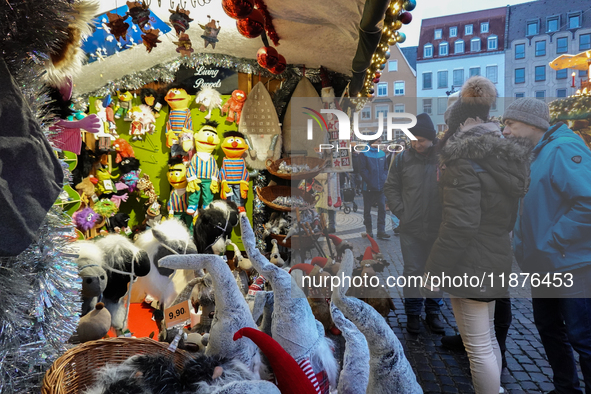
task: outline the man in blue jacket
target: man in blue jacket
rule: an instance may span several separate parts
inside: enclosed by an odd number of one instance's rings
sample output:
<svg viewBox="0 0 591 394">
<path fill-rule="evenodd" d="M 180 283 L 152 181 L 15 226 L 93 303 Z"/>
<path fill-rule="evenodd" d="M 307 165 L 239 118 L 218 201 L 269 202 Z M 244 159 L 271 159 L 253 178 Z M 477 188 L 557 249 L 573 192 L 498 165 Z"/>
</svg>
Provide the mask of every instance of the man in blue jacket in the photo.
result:
<svg viewBox="0 0 591 394">
<path fill-rule="evenodd" d="M 385 197 L 383 189 L 387 178 L 388 166 L 384 149 L 386 149 L 385 145 L 378 145 L 379 139 L 369 142 L 369 144 L 359 156 L 358 160 L 359 166 L 359 172 L 363 181 L 364 221 L 367 234 L 373 237 L 371 211 L 372 206 L 377 203 L 378 212 L 377 227 L 378 231 L 376 236 L 380 239 L 387 239 L 391 236 L 385 232 Z"/>
<path fill-rule="evenodd" d="M 522 202 L 514 231 L 514 241 L 515 257 L 524 273 L 534 274 L 541 282 L 532 281 L 532 299 L 534 320 L 554 374 L 555 393 L 582 393 L 572 349 L 577 350 L 587 392 L 591 391 L 591 151 L 587 148 L 582 139 L 561 122 L 550 128 L 548 106 L 542 101 L 532 98 L 523 98 L 513 102 L 507 109 L 503 117 L 505 128 L 503 132 L 506 136 L 521 137 L 530 140 L 534 145 L 530 188 Z"/>
</svg>

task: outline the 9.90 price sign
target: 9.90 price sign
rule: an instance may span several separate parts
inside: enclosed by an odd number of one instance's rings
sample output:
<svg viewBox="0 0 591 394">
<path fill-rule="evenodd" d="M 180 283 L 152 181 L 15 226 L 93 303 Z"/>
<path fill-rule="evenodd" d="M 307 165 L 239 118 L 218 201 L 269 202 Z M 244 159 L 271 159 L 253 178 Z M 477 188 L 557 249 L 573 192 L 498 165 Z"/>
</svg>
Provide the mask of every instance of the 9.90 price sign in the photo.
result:
<svg viewBox="0 0 591 394">
<path fill-rule="evenodd" d="M 165 309 L 164 314 L 166 322 L 166 327 L 170 328 L 179 324 L 185 323 L 186 321 L 190 320 L 189 300 L 182 302 Z"/>
</svg>

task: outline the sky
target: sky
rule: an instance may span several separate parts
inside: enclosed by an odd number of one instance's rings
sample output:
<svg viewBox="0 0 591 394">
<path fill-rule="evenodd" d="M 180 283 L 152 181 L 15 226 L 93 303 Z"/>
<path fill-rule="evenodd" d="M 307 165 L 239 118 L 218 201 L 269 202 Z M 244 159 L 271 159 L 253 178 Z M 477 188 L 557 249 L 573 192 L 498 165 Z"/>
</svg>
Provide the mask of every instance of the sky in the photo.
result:
<svg viewBox="0 0 591 394">
<path fill-rule="evenodd" d="M 478 1 L 470 0 L 416 0 L 417 6 L 412 12 L 413 19 L 409 25 L 404 25 L 400 31 L 405 33 L 407 38 L 405 42 L 399 46 L 403 47 L 417 46 L 418 42 L 421 25 L 421 20 L 423 19 L 463 13 L 524 3 L 533 0 L 482 0 Z"/>
</svg>

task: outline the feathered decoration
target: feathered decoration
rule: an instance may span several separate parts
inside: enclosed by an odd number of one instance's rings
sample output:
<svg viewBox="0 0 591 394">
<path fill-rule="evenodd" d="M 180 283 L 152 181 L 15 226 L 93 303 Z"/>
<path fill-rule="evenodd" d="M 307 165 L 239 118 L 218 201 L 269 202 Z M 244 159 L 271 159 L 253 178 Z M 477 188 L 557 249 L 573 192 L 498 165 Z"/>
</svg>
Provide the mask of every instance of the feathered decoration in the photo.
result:
<svg viewBox="0 0 591 394">
<path fill-rule="evenodd" d="M 161 42 L 158 38 L 160 33 L 160 29 L 151 29 L 146 32 L 146 33 L 141 35 L 144 44 L 146 48 L 149 53 L 151 52 L 153 48 L 157 47 L 157 43 L 161 43 Z"/>
</svg>

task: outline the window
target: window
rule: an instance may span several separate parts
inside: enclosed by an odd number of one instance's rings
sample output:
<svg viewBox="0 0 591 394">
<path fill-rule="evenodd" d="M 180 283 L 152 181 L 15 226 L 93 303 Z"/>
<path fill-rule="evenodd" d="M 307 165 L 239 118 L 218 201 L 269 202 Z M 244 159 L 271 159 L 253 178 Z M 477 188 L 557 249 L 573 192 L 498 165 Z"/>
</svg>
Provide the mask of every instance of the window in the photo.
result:
<svg viewBox="0 0 591 394">
<path fill-rule="evenodd" d="M 438 113 L 439 115 L 444 114 L 447 109 L 447 104 L 448 98 L 446 97 L 442 97 L 444 98 L 439 98 L 437 99 L 438 105 Z"/>
<path fill-rule="evenodd" d="M 487 66 L 486 69 L 486 78 L 490 80 L 491 82 L 496 83 L 498 82 L 498 66 L 496 65 L 492 65 L 494 66 Z"/>
<path fill-rule="evenodd" d="M 519 69 L 515 69 L 515 82 L 516 84 L 521 83 L 525 83 L 525 68 L 517 68 Z"/>
<path fill-rule="evenodd" d="M 438 88 L 447 88 L 448 86 L 448 71 L 438 71 L 437 73 L 438 81 L 438 85 L 437 83 Z"/>
<path fill-rule="evenodd" d="M 460 87 L 463 85 L 464 81 L 464 70 L 462 69 L 456 69 L 458 70 L 453 70 L 453 86 L 457 86 Z"/>
<path fill-rule="evenodd" d="M 473 33 L 473 25 L 471 24 L 467 24 L 469 25 L 465 25 L 465 35 L 472 35 Z"/>
<path fill-rule="evenodd" d="M 557 89 L 556 93 L 556 97 L 561 98 L 567 97 L 566 96 L 566 89 Z"/>
<path fill-rule="evenodd" d="M 538 21 L 530 21 L 528 22 L 527 23 L 526 36 L 530 36 L 537 35 L 538 33 Z"/>
<path fill-rule="evenodd" d="M 449 32 L 449 37 L 456 37 L 457 35 L 457 27 L 450 27 Z"/>
<path fill-rule="evenodd" d="M 405 111 L 405 104 L 396 104 L 394 108 L 394 112 L 397 113 L 404 113 Z"/>
<path fill-rule="evenodd" d="M 587 34 L 581 34 L 579 37 L 579 51 L 581 51 L 591 49 L 591 33 Z"/>
<path fill-rule="evenodd" d="M 545 56 L 546 54 L 546 41 L 536 41 L 535 44 L 535 56 Z"/>
<path fill-rule="evenodd" d="M 370 120 L 371 118 L 371 108 L 369 107 L 364 107 L 361 112 L 361 119 L 364 120 Z"/>
<path fill-rule="evenodd" d="M 556 39 L 556 52 L 557 54 L 566 53 L 568 52 L 568 38 L 566 37 L 561 37 Z"/>
<path fill-rule="evenodd" d="M 497 50 L 497 42 L 498 44 L 497 36 L 489 36 L 487 40 L 487 49 L 490 50 Z"/>
<path fill-rule="evenodd" d="M 545 81 L 546 79 L 546 71 L 545 66 L 536 66 L 535 69 L 535 81 Z"/>
<path fill-rule="evenodd" d="M 497 110 L 497 100 L 496 97 L 491 106 L 491 107 L 490 111 L 493 112 Z"/>
<path fill-rule="evenodd" d="M 435 29 L 434 35 L 434 39 L 437 40 L 442 38 L 442 29 Z"/>
<path fill-rule="evenodd" d="M 581 27 L 581 14 L 582 13 L 578 12 L 576 13 L 572 13 L 568 15 L 568 19 L 569 29 L 576 29 L 580 27 Z"/>
<path fill-rule="evenodd" d="M 389 72 L 398 71 L 398 65 L 397 60 L 390 60 L 388 63 L 388 70 Z"/>
<path fill-rule="evenodd" d="M 481 33 L 485 33 L 489 32 L 489 24 L 488 22 L 484 22 L 480 24 L 480 29 Z"/>
<path fill-rule="evenodd" d="M 443 123 L 444 124 L 438 124 L 437 127 L 437 133 L 441 133 L 446 131 L 448 127 L 447 128 L 447 124 Z"/>
<path fill-rule="evenodd" d="M 525 44 L 516 44 L 515 47 L 515 59 L 521 59 L 525 58 Z"/>
<path fill-rule="evenodd" d="M 476 75 L 480 75 L 480 67 L 473 67 L 469 69 L 469 77 L 475 76 Z"/>
<path fill-rule="evenodd" d="M 377 90 L 377 96 L 379 97 L 383 97 L 388 95 L 388 84 L 386 83 L 378 83 Z"/>
<path fill-rule="evenodd" d="M 439 48 L 439 55 L 442 56 L 447 56 L 448 54 L 448 43 L 440 43 Z"/>
<path fill-rule="evenodd" d="M 405 82 L 403 81 L 398 81 L 394 82 L 394 95 L 397 96 L 401 96 L 405 94 Z"/>
<path fill-rule="evenodd" d="M 424 57 L 427 58 L 433 57 L 433 45 L 431 44 L 426 44 L 424 47 Z"/>
<path fill-rule="evenodd" d="M 579 70 L 578 75 L 579 77 L 583 78 L 587 77 L 587 70 Z"/>
<path fill-rule="evenodd" d="M 432 73 L 430 72 L 425 72 L 427 73 L 423 73 L 423 89 L 432 89 Z"/>
<path fill-rule="evenodd" d="M 545 97 L 545 91 L 536 91 L 535 93 L 535 97 L 539 99 L 542 99 L 542 101 Z"/>
<path fill-rule="evenodd" d="M 454 53 L 456 54 L 463 53 L 464 51 L 464 41 L 462 40 L 457 40 L 454 45 Z"/>
<path fill-rule="evenodd" d="M 423 99 L 423 112 L 428 114 L 432 114 L 432 99 L 428 98 L 430 99 Z"/>
<path fill-rule="evenodd" d="M 387 106 L 376 106 L 375 109 L 376 110 L 375 114 L 375 118 L 376 120 L 379 119 L 379 115 L 381 112 L 384 120 L 385 118 L 386 120 L 389 109 L 389 107 Z"/>
<path fill-rule="evenodd" d="M 521 98 L 525 97 L 525 93 L 521 92 L 522 93 L 516 93 L 515 96 L 517 98 Z"/>
<path fill-rule="evenodd" d="M 568 75 L 568 69 L 561 69 L 556 71 L 556 79 L 567 79 Z"/>
<path fill-rule="evenodd" d="M 559 27 L 559 20 L 557 16 L 556 17 L 552 17 L 547 19 L 547 32 L 549 33 L 558 31 Z"/>
<path fill-rule="evenodd" d="M 481 50 L 481 43 L 480 38 L 475 38 L 471 40 L 471 51 L 473 52 L 477 52 Z"/>
</svg>

